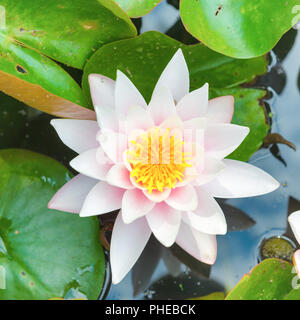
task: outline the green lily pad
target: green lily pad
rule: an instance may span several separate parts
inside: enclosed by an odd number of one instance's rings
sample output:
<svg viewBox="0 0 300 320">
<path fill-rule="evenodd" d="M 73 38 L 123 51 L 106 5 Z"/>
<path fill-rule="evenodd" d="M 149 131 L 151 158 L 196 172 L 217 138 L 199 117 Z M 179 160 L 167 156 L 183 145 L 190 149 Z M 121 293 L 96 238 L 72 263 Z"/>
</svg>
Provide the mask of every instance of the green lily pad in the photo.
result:
<svg viewBox="0 0 300 320">
<path fill-rule="evenodd" d="M 150 12 L 153 8 L 159 4 L 162 0 L 115 0 L 115 2 L 119 4 L 119 5 L 130 17 L 135 18 L 143 16 Z"/>
<path fill-rule="evenodd" d="M 299 279 L 291 263 L 277 259 L 266 259 L 255 267 L 250 273 L 245 275 L 241 280 L 229 293 L 226 298 L 226 300 L 300 300 L 300 286 L 298 283 Z"/>
<path fill-rule="evenodd" d="M 208 295 L 204 296 L 203 296 L 196 298 L 192 298 L 188 300 L 224 300 L 225 296 L 224 292 L 215 292 Z"/>
<path fill-rule="evenodd" d="M 1 35 L 6 38 L 7 43 L 14 41 L 22 44 L 58 61 L 74 67 L 82 69 L 86 61 L 92 54 L 97 49 L 104 44 L 121 39 L 129 38 L 136 35 L 136 30 L 129 18 L 119 7 L 113 0 L 76 0 L 68 1 L 54 0 L 48 1 L 38 0 L 34 1 L 26 0 L 22 1 L 16 0 L 1 0 L 1 6 L 5 8 L 6 22 L 6 28 L 1 29 Z"/>
<path fill-rule="evenodd" d="M 187 30 L 196 38 L 212 49 L 223 54 L 238 58 L 249 58 L 263 55 L 272 49 L 280 39 L 282 35 L 288 31 L 299 19 L 293 9 L 300 2 L 296 0 L 279 0 L 275 1 L 247 0 L 181 0 L 180 5 L 180 12 L 181 18 Z"/>
<path fill-rule="evenodd" d="M 236 59 L 219 54 L 200 44 L 188 46 L 158 32 L 149 31 L 133 39 L 118 41 L 104 46 L 96 52 L 85 66 L 83 80 L 83 89 L 91 104 L 88 80 L 88 75 L 92 73 L 99 73 L 115 80 L 117 68 L 124 72 L 138 88 L 145 98 L 149 102 L 156 83 L 162 71 L 178 48 L 182 48 L 190 73 L 191 91 L 200 87 L 206 82 L 210 83 L 211 97 L 231 94 L 235 96 L 236 102 L 233 123 L 249 126 L 252 132 L 241 146 L 232 156 L 233 158 L 246 161 L 259 148 L 268 129 L 263 109 L 259 104 L 260 99 L 265 96 L 266 92 L 262 90 L 246 89 L 238 86 L 243 83 L 252 81 L 258 75 L 265 73 L 267 69 L 267 62 L 264 56 L 252 59 Z"/>
<path fill-rule="evenodd" d="M 95 299 L 99 296 L 103 281 L 105 269 L 104 254 L 99 242 L 99 226 L 97 218 L 81 218 L 77 215 L 70 214 L 47 209 L 47 204 L 53 195 L 70 177 L 69 172 L 60 164 L 53 159 L 25 150 L 10 149 L 0 151 L 0 266 L 2 270 L 2 284 L 4 273 L 5 277 L 6 290 L 0 290 L 0 299 L 46 299 L 69 296 L 71 292 L 81 298 Z"/>
<path fill-rule="evenodd" d="M 71 76 L 53 61 L 37 52 L 21 45 L 0 35 L 0 48 L 1 52 L 0 59 L 0 90 L 20 101 L 32 107 L 51 114 L 62 117 L 74 118 L 93 119 L 94 115 L 92 111 L 84 107 L 86 105 L 86 101 L 83 95 L 80 87 Z"/>
</svg>

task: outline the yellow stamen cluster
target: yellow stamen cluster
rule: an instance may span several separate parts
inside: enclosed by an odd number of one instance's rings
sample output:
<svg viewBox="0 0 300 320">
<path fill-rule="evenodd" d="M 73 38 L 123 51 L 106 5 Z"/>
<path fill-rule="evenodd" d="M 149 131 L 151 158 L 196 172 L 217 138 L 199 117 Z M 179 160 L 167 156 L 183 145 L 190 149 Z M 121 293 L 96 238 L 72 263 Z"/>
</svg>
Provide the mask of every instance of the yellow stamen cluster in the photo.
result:
<svg viewBox="0 0 300 320">
<path fill-rule="evenodd" d="M 192 166 L 186 161 L 188 160 L 187 153 L 183 151 L 183 145 L 184 143 L 182 139 L 170 134 L 170 129 L 162 129 L 155 127 L 144 133 L 131 142 L 132 147 L 127 152 L 127 158 L 132 168 L 130 175 L 139 183 L 148 190 L 151 194 L 153 190 L 157 190 L 161 192 L 166 188 L 173 188 L 178 181 L 182 181 L 184 174 L 185 168 Z"/>
</svg>

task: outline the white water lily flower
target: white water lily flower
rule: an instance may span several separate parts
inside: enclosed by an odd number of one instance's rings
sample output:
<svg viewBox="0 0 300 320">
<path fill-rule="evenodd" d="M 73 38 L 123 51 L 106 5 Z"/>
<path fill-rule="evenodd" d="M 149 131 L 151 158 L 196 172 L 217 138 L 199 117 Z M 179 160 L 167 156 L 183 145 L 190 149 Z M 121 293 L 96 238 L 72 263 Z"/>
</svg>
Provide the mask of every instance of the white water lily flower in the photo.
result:
<svg viewBox="0 0 300 320">
<path fill-rule="evenodd" d="M 295 237 L 299 244 L 300 244 L 300 211 L 296 211 L 289 215 L 288 220 Z M 298 274 L 298 275 L 300 279 L 300 249 L 299 249 L 294 253 L 293 258 L 294 265 Z"/>
<path fill-rule="evenodd" d="M 133 266 L 143 250 L 152 232 L 163 245 L 168 247 L 176 243 L 195 258 L 208 264 L 215 263 L 217 251 L 216 234 L 225 234 L 227 230 L 226 222 L 222 211 L 214 197 L 229 198 L 247 197 L 265 194 L 274 190 L 279 186 L 278 182 L 262 170 L 243 162 L 224 159 L 237 148 L 247 135 L 250 130 L 246 127 L 230 124 L 233 114 L 234 100 L 232 96 L 225 96 L 208 101 L 208 84 L 189 93 L 189 73 L 182 51 L 178 50 L 164 70 L 157 83 L 149 106 L 133 84 L 122 72 L 118 71 L 116 81 L 101 75 L 93 74 L 89 76 L 92 97 L 98 121 L 56 119 L 51 122 L 63 142 L 80 155 L 69 163 L 79 174 L 60 189 L 49 203 L 49 208 L 76 213 L 83 217 L 103 214 L 121 208 L 113 229 L 110 254 L 113 283 L 119 283 Z"/>
</svg>

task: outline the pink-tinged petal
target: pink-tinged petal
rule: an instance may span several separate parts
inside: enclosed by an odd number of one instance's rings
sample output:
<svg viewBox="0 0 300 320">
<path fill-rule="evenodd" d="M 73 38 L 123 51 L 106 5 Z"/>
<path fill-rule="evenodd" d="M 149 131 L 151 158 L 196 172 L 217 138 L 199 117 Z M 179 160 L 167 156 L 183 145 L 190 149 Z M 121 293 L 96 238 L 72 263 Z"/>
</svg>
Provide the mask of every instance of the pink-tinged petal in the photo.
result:
<svg viewBox="0 0 300 320">
<path fill-rule="evenodd" d="M 198 260 L 203 262 L 207 264 L 214 264 L 216 259 L 217 253 L 217 245 L 216 236 L 200 232 L 197 230 L 191 227 L 182 221 L 176 241 L 177 244 L 188 253 Z"/>
<path fill-rule="evenodd" d="M 225 170 L 226 167 L 223 161 L 224 160 L 220 160 L 212 158 L 208 156 L 204 156 L 203 161 L 204 159 L 203 163 L 200 163 L 198 167 L 198 165 L 196 165 L 196 169 L 198 170 L 198 176 L 194 183 L 194 184 L 199 186 L 202 185 L 206 184 L 214 179 Z"/>
<path fill-rule="evenodd" d="M 90 191 L 98 182 L 97 180 L 87 177 L 83 175 L 79 174 L 72 179 L 63 186 L 54 196 L 48 204 L 48 208 L 72 213 L 79 213 L 81 209 L 85 199 L 87 195 Z"/>
<path fill-rule="evenodd" d="M 160 125 L 163 121 L 175 115 L 176 115 L 176 110 L 173 96 L 169 88 L 165 87 L 160 87 L 160 88 L 156 90 L 153 94 L 150 102 L 148 107 L 150 115 L 151 115 L 153 120 L 156 125 Z"/>
<path fill-rule="evenodd" d="M 188 143 L 192 143 L 198 145 L 202 148 L 204 147 L 204 134 L 206 125 L 206 121 L 207 122 L 205 118 L 196 118 L 183 122 L 183 135 L 185 144 Z"/>
<path fill-rule="evenodd" d="M 137 188 L 141 190 L 147 190 L 147 187 L 143 186 L 144 185 L 140 182 L 137 182 L 135 177 L 130 177 L 131 183 Z"/>
<path fill-rule="evenodd" d="M 180 118 L 176 115 L 174 115 L 164 120 L 159 126 L 162 129 L 169 129 L 170 131 L 170 136 L 176 135 L 175 136 L 178 138 L 183 138 L 182 129 L 183 131 L 183 124 Z"/>
<path fill-rule="evenodd" d="M 170 207 L 164 203 L 160 203 L 155 205 L 155 206 L 146 216 L 149 226 L 155 236 L 164 246 L 169 247 L 173 245 L 176 239 L 179 230 L 181 219 L 181 212 L 174 209 Z"/>
<path fill-rule="evenodd" d="M 130 179 L 130 173 L 126 167 L 122 164 L 115 164 L 109 171 L 106 177 L 106 181 L 110 184 L 121 188 L 128 189 L 133 189 L 134 187 Z"/>
<path fill-rule="evenodd" d="M 192 211 L 196 209 L 198 204 L 198 201 L 196 192 L 194 188 L 190 185 L 185 185 L 187 186 L 180 187 L 173 189 L 169 197 L 165 200 L 168 205 L 175 209 L 185 211 Z"/>
<path fill-rule="evenodd" d="M 111 79 L 105 76 L 104 76 L 97 74 L 90 74 L 88 77 L 89 82 L 90 86 L 91 96 L 93 101 L 93 105 L 99 107 L 103 106 L 107 106 L 113 108 L 114 108 L 114 99 L 115 83 L 116 82 Z"/>
<path fill-rule="evenodd" d="M 299 249 L 294 253 L 293 258 L 293 263 L 294 265 L 299 278 L 300 278 L 300 249 Z"/>
<path fill-rule="evenodd" d="M 112 280 L 113 284 L 119 283 L 126 275 L 134 265 L 138 259 L 145 247 L 151 235 L 151 231 L 145 218 L 140 218 L 129 224 L 124 224 L 121 211 L 118 215 L 114 225 L 111 242 L 110 249 L 110 261 L 112 272 Z"/>
<path fill-rule="evenodd" d="M 300 211 L 296 211 L 289 215 L 288 220 L 295 237 L 299 244 L 300 244 Z"/>
<path fill-rule="evenodd" d="M 272 192 L 278 188 L 280 184 L 266 172 L 254 166 L 244 162 L 233 160 L 225 159 L 224 163 L 226 167 L 223 172 L 214 179 L 214 180 L 203 186 L 213 197 L 222 198 L 236 198 L 257 196 Z"/>
<path fill-rule="evenodd" d="M 183 122 L 183 127 L 185 130 L 189 130 L 189 129 L 193 130 L 197 130 L 197 129 L 201 130 L 205 129 L 206 125 L 206 118 L 202 117 L 197 117 Z"/>
<path fill-rule="evenodd" d="M 126 191 L 123 197 L 122 204 L 122 215 L 124 223 L 128 224 L 141 217 L 144 216 L 154 207 L 155 203 L 147 198 L 140 189 L 134 189 L 130 190 L 126 190 Z"/>
<path fill-rule="evenodd" d="M 157 190 L 152 190 L 151 194 L 145 187 L 143 191 L 143 192 L 146 197 L 150 200 L 158 203 L 166 200 L 169 196 L 171 192 L 171 190 L 170 188 L 166 188 L 161 192 Z"/>
<path fill-rule="evenodd" d="M 202 86 L 202 87 L 187 94 L 180 100 L 176 106 L 177 112 L 183 121 L 186 121 L 195 118 L 202 117 L 206 114 L 208 106 L 208 85 L 206 82 L 206 84 Z"/>
<path fill-rule="evenodd" d="M 178 101 L 189 92 L 189 71 L 183 54 L 180 48 L 174 55 L 162 73 L 158 81 L 154 90 L 154 93 L 162 87 L 167 87 L 170 89 L 175 100 Z"/>
<path fill-rule="evenodd" d="M 216 123 L 229 123 L 231 122 L 234 110 L 234 97 L 232 96 L 223 96 L 208 101 L 208 108 L 206 116 L 211 124 Z"/>
<path fill-rule="evenodd" d="M 128 150 L 125 150 L 123 153 L 123 163 L 125 167 L 126 167 L 128 171 L 132 171 L 132 169 L 131 165 L 128 160 Z"/>
<path fill-rule="evenodd" d="M 232 153 L 243 141 L 249 132 L 249 128 L 247 127 L 230 124 L 218 124 L 216 125 L 212 125 L 207 127 L 204 134 L 205 151 L 206 151 L 208 155 L 214 158 L 221 159 Z"/>
<path fill-rule="evenodd" d="M 118 115 L 125 116 L 127 115 L 130 107 L 136 105 L 146 108 L 147 105 L 143 97 L 138 90 L 125 74 L 118 70 L 117 73 L 116 83 L 115 90 L 115 97 L 116 111 Z"/>
<path fill-rule="evenodd" d="M 119 132 L 119 125 L 118 118 L 115 111 L 112 107 L 104 106 L 95 106 L 95 110 L 97 115 L 97 120 L 99 125 L 101 129 L 107 129 Z"/>
<path fill-rule="evenodd" d="M 177 182 L 175 187 L 181 187 L 187 185 L 189 183 L 190 183 L 197 178 L 199 174 L 198 173 L 195 167 L 187 167 L 184 172 L 184 177 L 183 177 L 181 182 Z"/>
<path fill-rule="evenodd" d="M 61 119 L 54 119 L 49 123 L 54 127 L 63 143 L 76 152 L 81 153 L 85 151 L 90 149 L 95 148 L 99 145 L 96 139 L 97 132 L 99 131 L 99 127 L 97 121 L 87 120 L 83 120 Z"/>
<path fill-rule="evenodd" d="M 106 176 L 112 165 L 108 163 L 104 164 L 100 164 L 97 160 L 97 156 L 98 148 L 94 148 L 84 152 L 79 155 L 70 162 L 70 166 L 75 170 L 82 174 L 95 179 L 101 180 L 105 180 Z"/>
<path fill-rule="evenodd" d="M 127 138 L 125 134 L 115 132 L 111 130 L 102 130 L 97 136 L 97 140 L 98 140 L 102 148 L 108 157 L 115 163 L 122 163 L 123 161 L 123 157 L 124 151 L 126 151 L 128 144 Z"/>
<path fill-rule="evenodd" d="M 131 106 L 129 109 L 126 119 L 126 128 L 128 133 L 136 129 L 147 130 L 155 125 L 150 114 L 145 108 L 138 106 Z"/>
<path fill-rule="evenodd" d="M 120 188 L 115 187 L 101 181 L 96 184 L 91 190 L 88 194 L 83 204 L 83 206 L 80 212 L 80 217 L 84 217 L 103 214 L 120 209 L 122 204 L 122 198 L 125 190 Z"/>
<path fill-rule="evenodd" d="M 197 230 L 204 233 L 211 234 L 226 234 L 227 230 L 227 224 L 222 210 L 214 198 L 207 193 L 204 189 L 200 187 L 196 189 L 198 197 L 198 205 L 197 209 L 193 211 L 183 212 L 182 218 L 185 223 Z"/>
</svg>

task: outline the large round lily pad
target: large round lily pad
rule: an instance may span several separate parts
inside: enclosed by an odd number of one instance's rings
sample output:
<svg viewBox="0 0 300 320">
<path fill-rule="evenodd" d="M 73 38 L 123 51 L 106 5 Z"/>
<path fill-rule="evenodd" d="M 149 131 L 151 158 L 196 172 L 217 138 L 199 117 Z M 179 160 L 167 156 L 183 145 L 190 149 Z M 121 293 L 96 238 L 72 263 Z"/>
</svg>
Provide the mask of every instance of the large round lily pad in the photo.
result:
<svg viewBox="0 0 300 320">
<path fill-rule="evenodd" d="M 300 290 L 299 279 L 293 266 L 291 263 L 277 259 L 266 259 L 255 267 L 249 274 L 246 274 L 227 296 L 225 300 L 300 300 Z"/>
<path fill-rule="evenodd" d="M 183 23 L 188 31 L 196 38 L 212 49 L 226 55 L 238 58 L 249 58 L 262 55 L 271 50 L 279 40 L 283 34 L 289 30 L 299 19 L 296 8 L 299 4 L 299 0 L 278 0 L 274 1 L 252 0 L 180 0 L 180 13 Z"/>
<path fill-rule="evenodd" d="M 79 216 L 47 209 L 47 204 L 55 192 L 70 178 L 69 173 L 62 165 L 48 157 L 24 150 L 10 149 L 0 151 L 0 254 L 1 282 L 4 289 L 0 289 L 0 299 L 49 299 L 55 297 L 85 297 L 89 299 L 96 299 L 100 293 L 105 271 L 105 262 L 103 252 L 99 242 L 99 227 L 97 218 L 80 218 Z"/>
</svg>

